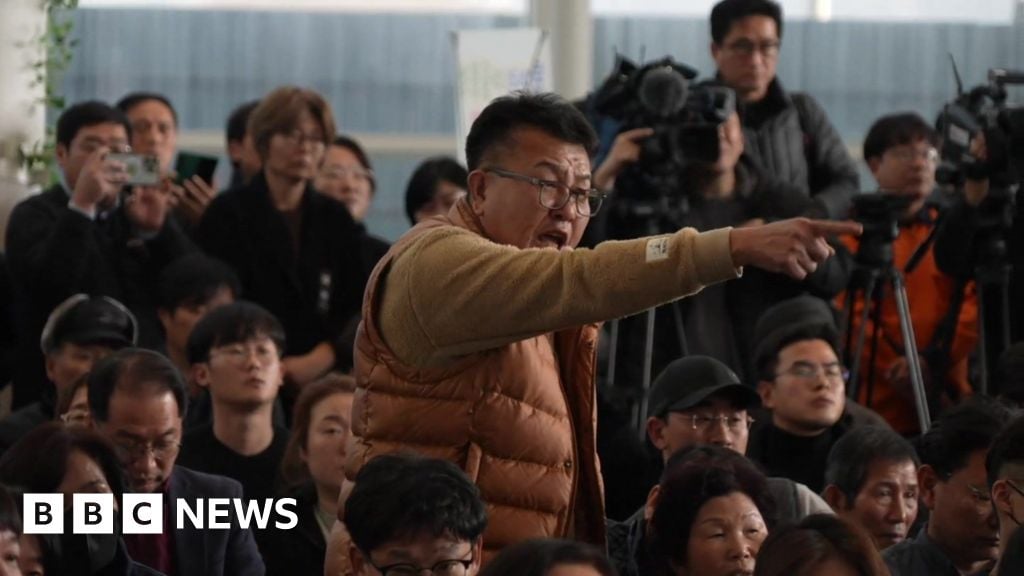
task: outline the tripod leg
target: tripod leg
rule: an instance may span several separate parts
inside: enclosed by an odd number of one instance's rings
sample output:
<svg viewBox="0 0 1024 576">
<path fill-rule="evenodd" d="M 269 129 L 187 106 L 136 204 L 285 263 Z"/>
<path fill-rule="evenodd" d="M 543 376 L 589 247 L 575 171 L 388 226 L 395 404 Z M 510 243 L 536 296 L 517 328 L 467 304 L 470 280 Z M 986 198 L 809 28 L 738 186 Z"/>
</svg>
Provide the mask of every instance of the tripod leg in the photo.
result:
<svg viewBox="0 0 1024 576">
<path fill-rule="evenodd" d="M 689 356 L 687 339 L 685 331 L 685 325 L 682 317 L 682 313 L 679 307 L 679 300 L 668 304 L 672 309 L 678 341 L 680 345 L 680 349 L 681 357 Z"/>
<path fill-rule="evenodd" d="M 872 305 L 873 297 L 878 280 L 878 274 L 872 270 L 863 289 L 863 295 L 864 305 L 861 311 L 860 322 L 857 331 L 854 350 L 848 361 L 851 369 L 850 376 L 851 388 L 849 392 L 851 398 L 855 399 L 858 392 L 861 368 L 861 360 L 863 353 L 868 317 Z M 853 298 L 849 298 L 849 314 L 853 315 Z"/>
<path fill-rule="evenodd" d="M 897 306 L 902 336 L 904 344 L 904 352 L 907 360 L 910 378 L 914 393 L 915 403 L 921 434 L 925 434 L 929 430 L 931 422 L 927 397 L 927 392 L 924 386 L 917 346 L 910 316 L 908 300 L 902 275 L 896 270 L 892 270 L 890 274 Z"/>
<path fill-rule="evenodd" d="M 646 313 L 646 323 L 642 380 L 642 389 L 638 414 L 637 421 L 634 423 L 639 434 L 641 441 L 646 437 L 646 423 L 648 410 L 649 394 L 651 382 L 651 375 L 653 359 L 653 350 L 655 319 L 655 308 L 649 308 Z"/>
<path fill-rule="evenodd" d="M 986 313 L 987 308 L 984 285 L 978 283 L 976 285 L 978 305 L 978 337 L 977 358 L 979 375 L 978 392 L 987 396 L 989 389 L 989 375 L 988 356 L 990 344 L 988 340 L 988 330 L 986 318 Z"/>
<path fill-rule="evenodd" d="M 881 320 L 884 295 L 881 291 L 872 295 L 871 300 L 873 304 L 873 328 L 871 342 L 871 347 L 868 358 L 866 383 L 865 406 L 869 408 L 873 405 L 873 395 L 875 383 L 877 354 L 881 335 Z"/>
</svg>

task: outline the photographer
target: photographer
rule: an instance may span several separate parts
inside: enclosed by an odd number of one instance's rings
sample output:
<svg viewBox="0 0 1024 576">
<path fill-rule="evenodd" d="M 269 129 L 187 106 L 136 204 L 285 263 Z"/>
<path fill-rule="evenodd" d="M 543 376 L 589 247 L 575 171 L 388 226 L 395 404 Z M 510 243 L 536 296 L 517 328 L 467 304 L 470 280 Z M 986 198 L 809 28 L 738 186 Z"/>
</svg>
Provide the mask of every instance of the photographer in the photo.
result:
<svg viewBox="0 0 1024 576">
<path fill-rule="evenodd" d="M 824 263 L 804 280 L 796 281 L 784 275 L 753 269 L 735 282 L 711 286 L 683 302 L 669 304 L 659 309 L 655 327 L 656 334 L 652 373 L 657 373 L 670 361 L 679 357 L 682 348 L 676 324 L 681 320 L 687 353 L 710 356 L 728 365 L 740 375 L 753 376 L 750 360 L 753 347 L 753 328 L 762 312 L 773 305 L 806 292 L 825 299 L 831 299 L 846 286 L 850 259 L 841 248 L 840 254 Z M 683 169 L 677 180 L 680 186 L 667 200 L 670 205 L 686 204 L 679 222 L 659 221 L 657 225 L 665 231 L 683 225 L 706 231 L 726 226 L 745 227 L 799 215 L 807 211 L 812 202 L 800 190 L 764 174 L 754 160 L 744 153 L 744 142 L 739 116 L 733 111 L 718 128 L 718 159 L 714 162 L 692 161 Z M 610 153 L 593 175 L 597 189 L 612 190 L 619 181 L 616 203 L 625 206 L 635 201 L 637 194 L 631 181 L 621 182 L 618 176 L 647 170 L 641 157 L 644 141 L 655 134 L 654 128 L 638 128 L 622 132 L 616 139 Z M 626 382 L 638 383 L 643 349 L 643 318 L 624 322 L 623 333 L 628 336 L 618 343 Z M 618 239 L 634 238 L 646 233 L 635 216 L 618 212 L 612 207 L 605 222 L 609 236 Z"/>
<path fill-rule="evenodd" d="M 942 273 L 937 266 L 933 249 L 937 225 L 943 213 L 933 199 L 938 153 L 936 149 L 939 139 L 935 131 L 916 113 L 904 113 L 882 117 L 872 125 L 864 141 L 864 156 L 882 194 L 903 198 L 890 204 L 902 210 L 893 216 L 898 220 L 898 234 L 892 244 L 892 265 L 904 275 L 912 325 L 921 362 L 923 380 L 933 408 L 953 405 L 962 397 L 972 393 L 968 378 L 968 356 L 977 341 L 977 299 L 973 283 Z M 897 432 L 908 435 L 918 432 L 913 395 L 896 302 L 891 290 L 886 290 L 881 306 L 879 323 L 870 322 L 865 329 L 865 344 L 862 357 L 847 360 L 861 363 L 860 401 L 883 416 Z M 859 291 L 853 306 L 854 315 L 850 333 L 857 333 L 864 297 Z M 870 232 L 861 240 L 847 240 L 850 249 L 856 252 L 862 241 L 865 246 L 872 236 Z M 877 337 L 878 344 L 874 364 L 870 364 L 872 341 Z M 845 296 L 837 300 L 840 306 L 845 306 Z"/>
</svg>

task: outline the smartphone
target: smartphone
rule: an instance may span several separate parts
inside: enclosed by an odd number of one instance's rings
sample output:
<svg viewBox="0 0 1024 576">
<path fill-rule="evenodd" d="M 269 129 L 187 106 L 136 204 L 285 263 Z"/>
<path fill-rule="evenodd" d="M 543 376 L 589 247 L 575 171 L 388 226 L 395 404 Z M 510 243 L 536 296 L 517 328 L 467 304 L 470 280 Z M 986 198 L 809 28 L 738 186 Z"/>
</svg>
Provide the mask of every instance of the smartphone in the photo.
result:
<svg viewBox="0 0 1024 576">
<path fill-rule="evenodd" d="M 177 180 L 179 184 L 193 176 L 197 176 L 208 184 L 212 185 L 213 181 L 213 176 L 216 170 L 219 160 L 217 157 L 184 151 L 180 151 L 177 156 L 175 171 L 177 174 Z"/>
<path fill-rule="evenodd" d="M 159 162 L 156 156 L 128 153 L 111 153 L 105 158 L 124 164 L 128 177 L 126 185 L 137 185 L 152 186 L 159 185 L 161 180 Z"/>
</svg>

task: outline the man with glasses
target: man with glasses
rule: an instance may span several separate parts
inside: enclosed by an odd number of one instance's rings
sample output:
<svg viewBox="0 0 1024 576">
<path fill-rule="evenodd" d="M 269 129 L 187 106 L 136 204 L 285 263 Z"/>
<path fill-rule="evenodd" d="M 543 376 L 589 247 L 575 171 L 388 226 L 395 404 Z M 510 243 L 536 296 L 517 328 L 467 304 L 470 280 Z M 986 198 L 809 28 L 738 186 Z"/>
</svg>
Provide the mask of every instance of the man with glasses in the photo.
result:
<svg viewBox="0 0 1024 576">
<path fill-rule="evenodd" d="M 1001 542 L 997 513 L 990 495 L 986 472 L 986 459 L 990 446 L 1014 416 L 1006 407 L 989 398 L 975 397 L 945 413 L 917 442 L 917 450 L 922 464 L 918 472 L 921 501 L 929 511 L 928 522 L 916 536 L 886 550 L 882 555 L 894 576 L 955 576 L 988 574 L 998 557 Z M 1003 473 L 1011 473 L 1011 466 L 1005 468 Z M 1006 528 L 1009 534 L 1015 526 Z"/>
<path fill-rule="evenodd" d="M 745 263 L 804 277 L 831 253 L 823 235 L 858 231 L 856 224 L 799 220 L 741 229 L 722 229 L 701 233 L 688 228 L 668 235 L 602 244 L 593 250 L 575 250 L 589 219 L 601 211 L 605 196 L 592 188 L 589 155 L 597 139 L 591 127 L 575 107 L 552 94 L 518 94 L 496 99 L 476 118 L 466 142 L 470 192 L 446 216 L 421 222 L 398 241 L 376 267 L 368 285 L 356 345 L 357 390 L 346 473 L 353 480 L 361 467 L 377 455 L 410 449 L 453 461 L 475 481 L 492 509 L 492 528 L 483 542 L 490 551 L 532 537 L 572 537 L 599 544 L 605 542 L 603 497 L 595 448 L 595 391 L 597 322 L 634 313 L 685 296 L 708 284 L 736 277 Z"/>
<path fill-rule="evenodd" d="M 993 442 L 986 459 L 986 470 L 993 506 L 998 520 L 1000 541 L 1000 559 L 1004 556 L 1007 549 L 1012 543 L 1010 538 L 1015 532 L 1019 532 L 1024 521 L 1024 420 L 1018 413 L 1017 417 Z M 1004 576 L 1010 573 L 999 571 Z M 992 575 L 996 574 L 997 570 L 993 570 Z"/>
<path fill-rule="evenodd" d="M 155 352 L 128 347 L 100 361 L 88 377 L 89 408 L 97 430 L 115 445 L 124 468 L 129 491 L 136 493 L 162 493 L 164 497 L 163 526 L 160 534 L 131 534 L 123 537 L 133 559 L 166 574 L 223 576 L 239 574 L 264 575 L 264 567 L 251 532 L 240 528 L 234 519 L 228 530 L 198 530 L 187 521 L 183 530 L 175 530 L 179 499 L 183 499 L 194 509 L 197 499 L 220 498 L 237 499 L 242 497 L 242 488 L 235 480 L 194 471 L 176 465 L 182 433 L 182 417 L 186 410 L 187 394 L 181 373 L 167 358 Z"/>
<path fill-rule="evenodd" d="M 781 6 L 770 0 L 721 0 L 711 11 L 711 55 L 717 65 L 717 80 L 736 91 L 742 117 L 747 150 L 769 174 L 802 190 L 808 198 L 805 213 L 828 218 L 844 218 L 859 187 L 857 170 L 839 135 L 818 103 L 807 94 L 785 91 L 776 75 L 783 28 Z"/>
<path fill-rule="evenodd" d="M 898 235 L 892 243 L 893 266 L 903 274 L 910 307 L 910 317 L 921 362 L 925 388 L 932 392 L 932 409 L 951 406 L 972 392 L 968 376 L 968 358 L 978 341 L 977 296 L 974 283 L 947 275 L 938 268 L 933 249 L 937 226 L 944 212 L 934 196 L 939 136 L 925 120 L 915 113 L 902 113 L 882 117 L 871 126 L 864 140 L 864 158 L 878 184 L 879 193 L 901 197 L 905 203 L 902 212 L 893 215 L 899 220 Z M 895 297 L 887 290 L 878 322 L 872 321 L 865 330 L 866 342 L 860 364 L 860 401 L 883 416 L 896 431 L 904 435 L 914 435 L 919 429 Z M 853 334 L 857 333 L 864 298 L 860 291 L 854 306 Z M 847 238 L 849 250 L 857 252 L 859 242 Z M 877 352 L 873 357 L 870 344 L 877 336 Z M 842 306 L 846 304 L 845 293 L 835 300 Z"/>
<path fill-rule="evenodd" d="M 161 187 L 124 187 L 128 177 L 125 165 L 110 158 L 110 154 L 129 151 L 129 122 L 122 112 L 100 101 L 78 102 L 64 111 L 57 120 L 55 157 L 60 170 L 60 181 L 49 189 L 18 204 L 12 212 L 7 230 L 6 246 L 14 292 L 20 349 L 13 404 L 15 408 L 38 399 L 44 391 L 43 361 L 37 344 L 49 311 L 75 293 L 110 296 L 124 303 L 138 318 L 140 346 L 157 347 L 162 341 L 154 300 L 156 275 L 170 260 L 195 249 L 174 222 L 166 217 L 169 207 L 169 192 Z"/>
<path fill-rule="evenodd" d="M 803 296 L 777 304 L 765 312 L 755 327 L 755 364 L 759 377 L 758 389 L 766 415 L 758 418 L 751 431 L 747 455 L 762 465 L 769 475 L 785 477 L 806 485 L 818 494 L 824 486 L 824 473 L 828 454 L 838 439 L 862 420 L 883 424 L 877 416 L 866 412 L 845 398 L 845 369 L 838 359 L 838 333 L 831 308 L 824 301 L 810 296 Z"/>
<path fill-rule="evenodd" d="M 650 416 L 647 422 L 647 436 L 660 454 L 664 466 L 674 454 L 698 445 L 714 445 L 730 449 L 742 455 L 746 452 L 750 428 L 754 421 L 748 411 L 760 405 L 760 398 L 752 388 L 741 383 L 739 377 L 724 364 L 710 357 L 693 355 L 673 361 L 654 380 L 650 393 Z M 659 490 L 656 486 L 650 490 L 646 504 L 626 521 L 609 523 L 608 534 L 610 555 L 615 559 L 619 573 L 623 576 L 639 576 L 647 573 L 653 562 L 650 558 L 647 531 Z M 787 478 L 768 478 L 768 488 L 776 505 L 776 520 L 780 522 L 798 522 L 810 514 L 831 513 L 829 506 L 807 487 Z"/>
<path fill-rule="evenodd" d="M 179 463 L 191 469 L 232 478 L 243 484 L 244 498 L 261 502 L 276 495 L 276 481 L 288 439 L 288 431 L 274 425 L 274 409 L 283 377 L 281 353 L 285 345 L 284 331 L 277 319 L 262 307 L 248 302 L 235 302 L 214 309 L 198 322 L 189 337 L 187 349 L 192 374 L 197 384 L 207 390 L 212 404 L 212 421 L 189 431 L 184 437 Z"/>
</svg>

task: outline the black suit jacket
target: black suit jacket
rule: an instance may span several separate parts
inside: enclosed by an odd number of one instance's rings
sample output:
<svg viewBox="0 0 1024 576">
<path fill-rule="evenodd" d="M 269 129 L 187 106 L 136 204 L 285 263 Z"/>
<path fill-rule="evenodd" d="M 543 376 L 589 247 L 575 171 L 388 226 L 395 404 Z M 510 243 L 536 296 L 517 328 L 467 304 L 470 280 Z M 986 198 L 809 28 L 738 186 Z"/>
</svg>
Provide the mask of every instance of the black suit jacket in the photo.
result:
<svg viewBox="0 0 1024 576">
<path fill-rule="evenodd" d="M 232 521 L 232 527 L 228 530 L 195 529 L 186 517 L 184 529 L 173 531 L 176 567 L 179 576 L 261 576 L 265 574 L 265 568 L 251 530 L 239 528 L 236 522 Z M 170 500 L 168 508 L 172 523 L 177 521 L 177 499 L 182 498 L 189 502 L 190 507 L 195 508 L 195 499 L 226 498 L 242 498 L 242 487 L 238 482 L 224 477 L 197 472 L 180 466 L 175 466 L 170 478 L 167 496 Z"/>
</svg>

